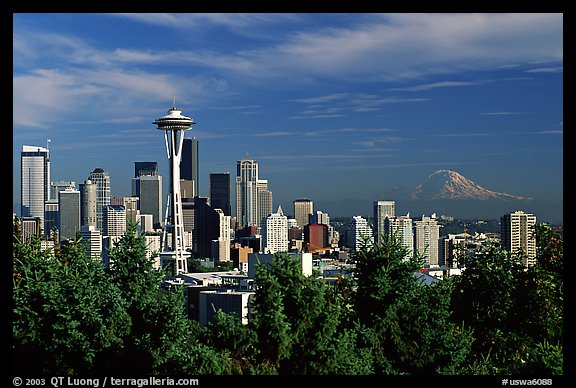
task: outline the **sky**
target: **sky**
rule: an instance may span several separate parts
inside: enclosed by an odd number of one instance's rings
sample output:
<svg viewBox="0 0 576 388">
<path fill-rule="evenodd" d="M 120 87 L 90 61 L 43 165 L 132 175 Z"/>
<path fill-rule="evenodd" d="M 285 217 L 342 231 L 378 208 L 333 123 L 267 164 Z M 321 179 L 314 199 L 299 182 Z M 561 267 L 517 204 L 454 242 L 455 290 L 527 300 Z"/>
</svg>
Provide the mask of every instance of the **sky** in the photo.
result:
<svg viewBox="0 0 576 388">
<path fill-rule="evenodd" d="M 20 154 L 23 145 L 50 146 L 51 180 L 83 183 L 95 168 L 100 167 L 110 175 L 112 196 L 130 196 L 135 161 L 157 161 L 165 183 L 164 195 L 168 195 L 169 168 L 163 133 L 152 123 L 174 105 L 197 123 L 186 135 L 199 141 L 200 196 L 209 196 L 209 173 L 229 172 L 234 183 L 237 161 L 247 157 L 258 161 L 260 178 L 268 180 L 275 208 L 281 205 L 286 215 L 292 213 L 292 202 L 299 197 L 313 199 L 314 209 L 327 212 L 333 217 L 371 214 L 372 201 L 395 199 L 381 196 L 394 187 L 415 187 L 438 169 L 453 170 L 487 189 L 547 202 L 553 219 L 562 221 L 563 205 L 563 14 L 392 13 L 223 13 L 169 14 L 13 13 L 13 208 L 20 214 Z"/>
</svg>

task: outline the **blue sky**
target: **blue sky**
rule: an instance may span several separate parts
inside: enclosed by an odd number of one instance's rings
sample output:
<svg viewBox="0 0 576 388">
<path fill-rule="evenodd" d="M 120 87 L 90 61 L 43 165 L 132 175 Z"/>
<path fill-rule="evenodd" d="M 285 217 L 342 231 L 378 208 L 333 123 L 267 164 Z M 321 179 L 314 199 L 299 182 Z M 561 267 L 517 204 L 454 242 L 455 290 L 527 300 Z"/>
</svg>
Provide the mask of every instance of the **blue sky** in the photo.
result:
<svg viewBox="0 0 576 388">
<path fill-rule="evenodd" d="M 165 14 L 15 13 L 13 17 L 13 157 L 14 211 L 19 212 L 20 186 L 20 152 L 23 145 L 51 146 L 52 180 L 70 180 L 81 184 L 97 166 L 110 174 L 112 195 L 129 195 L 135 161 L 158 161 L 161 175 L 170 179 L 163 134 L 151 123 L 171 108 L 174 96 L 178 108 L 198 122 L 186 136 L 200 140 L 200 195 L 209 196 L 209 173 L 229 171 L 234 180 L 236 161 L 248 155 L 259 162 L 261 179 L 268 179 L 275 205 L 290 213 L 292 200 L 306 196 L 314 201 L 314 207 L 335 216 L 370 215 L 372 201 L 380 199 L 382 194 L 394 187 L 415 187 L 438 169 L 452 169 L 488 189 L 532 198 L 549 203 L 555 218 L 562 217 L 563 185 L 563 14 L 465 14 L 284 13 Z M 343 205 L 357 200 L 356 208 Z"/>
</svg>

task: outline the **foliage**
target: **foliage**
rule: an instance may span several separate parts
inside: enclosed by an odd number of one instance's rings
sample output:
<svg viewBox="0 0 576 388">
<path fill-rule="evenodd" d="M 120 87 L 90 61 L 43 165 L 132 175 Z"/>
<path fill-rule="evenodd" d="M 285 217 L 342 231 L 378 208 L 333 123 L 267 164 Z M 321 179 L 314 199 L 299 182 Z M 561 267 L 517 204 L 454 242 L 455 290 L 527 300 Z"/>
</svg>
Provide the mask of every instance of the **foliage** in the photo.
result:
<svg viewBox="0 0 576 388">
<path fill-rule="evenodd" d="M 370 365 L 365 362 L 364 353 L 356 350 L 356 332 L 341 325 L 341 321 L 346 318 L 348 310 L 341 297 L 332 291 L 316 272 L 311 276 L 305 276 L 299 263 L 287 254 L 281 253 L 275 255 L 271 266 L 263 264 L 258 265 L 256 277 L 257 291 L 255 301 L 256 316 L 254 320 L 254 326 L 258 336 L 259 352 L 257 361 L 270 366 L 280 374 L 362 374 L 370 371 Z"/>
<path fill-rule="evenodd" d="M 366 344 L 375 356 L 374 372 L 384 374 L 455 374 L 460 370 L 469 352 L 472 341 L 471 332 L 462 326 L 454 324 L 450 321 L 451 313 L 450 305 L 452 286 L 448 281 L 428 285 L 422 284 L 415 275 L 421 266 L 422 260 L 416 256 L 406 259 L 406 250 L 395 236 L 384 236 L 382 243 L 374 246 L 365 246 L 352 257 L 356 265 L 354 273 L 357 284 L 355 296 L 356 310 L 361 323 L 365 325 L 370 341 Z"/>
<path fill-rule="evenodd" d="M 350 276 L 341 276 L 331 288 L 318 271 L 306 277 L 299 262 L 286 253 L 275 254 L 271 265 L 259 264 L 256 272 L 254 306 L 249 324 L 244 326 L 238 316 L 217 311 L 215 321 L 204 327 L 186 317 L 184 288 L 177 286 L 168 289 L 161 286 L 166 274 L 154 268 L 154 258 L 147 258 L 145 241 L 133 225 L 108 253 L 113 265 L 106 271 L 100 262 L 88 258 L 80 237 L 61 245 L 56 242 L 54 250 L 42 250 L 37 237 L 23 243 L 19 225 L 16 221 L 13 232 L 13 305 L 14 371 L 20 374 L 129 374 L 134 375 L 273 374 L 327 375 L 412 374 L 563 375 L 563 232 L 546 224 L 537 225 L 537 265 L 527 268 L 523 266 L 521 254 L 512 255 L 495 245 L 487 245 L 470 260 L 462 274 L 428 284 L 422 283 L 416 275 L 423 261 L 418 257 L 406 258 L 406 251 L 394 236 L 386 236 L 380 245 L 365 244 L 351 255 L 355 267 Z"/>
<path fill-rule="evenodd" d="M 93 368 L 98 354 L 105 350 L 115 349 L 123 346 L 123 338 L 129 331 L 129 318 L 125 311 L 125 302 L 119 289 L 114 284 L 108 283 L 102 265 L 86 257 L 83 245 L 78 240 L 64 246 L 62 253 L 63 259 L 57 259 L 50 250 L 41 250 L 38 239 L 33 239 L 29 245 L 14 241 L 14 260 L 15 276 L 13 282 L 14 319 L 13 324 L 14 352 L 14 369 L 20 374 L 67 374 L 87 372 Z"/>
<path fill-rule="evenodd" d="M 475 339 L 473 346 L 473 354 L 477 360 L 480 354 L 487 361 L 482 369 L 491 374 L 528 374 L 537 371 L 541 373 L 561 373 L 562 365 L 563 318 L 562 243 L 562 233 L 554 232 L 548 225 L 542 224 L 536 228 L 538 247 L 538 259 L 537 264 L 528 268 L 522 266 L 522 254 L 514 255 L 494 247 L 487 247 L 471 261 L 462 275 L 452 278 L 455 285 L 455 290 L 452 302 L 453 317 L 455 322 L 462 322 L 473 330 Z"/>
</svg>

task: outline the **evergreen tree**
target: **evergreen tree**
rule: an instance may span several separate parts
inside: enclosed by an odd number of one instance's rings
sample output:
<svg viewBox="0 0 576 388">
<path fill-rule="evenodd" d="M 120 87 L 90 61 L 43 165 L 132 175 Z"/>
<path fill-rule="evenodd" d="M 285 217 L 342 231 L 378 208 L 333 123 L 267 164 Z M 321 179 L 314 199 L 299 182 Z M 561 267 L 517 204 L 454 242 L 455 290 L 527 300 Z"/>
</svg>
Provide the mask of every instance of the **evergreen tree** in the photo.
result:
<svg viewBox="0 0 576 388">
<path fill-rule="evenodd" d="M 125 311 L 125 303 L 118 288 L 108 282 L 101 264 L 86 257 L 84 247 L 78 239 L 63 247 L 61 259 L 56 258 L 51 250 L 40 250 L 40 241 L 34 237 L 30 243 L 23 244 L 16 239 L 14 241 L 14 261 L 15 275 L 13 281 L 14 320 L 13 325 L 14 350 L 13 363 L 15 373 L 20 375 L 35 374 L 80 374 L 90 372 L 94 366 L 98 354 L 103 351 L 123 347 L 123 337 L 129 332 L 129 318 Z"/>
</svg>

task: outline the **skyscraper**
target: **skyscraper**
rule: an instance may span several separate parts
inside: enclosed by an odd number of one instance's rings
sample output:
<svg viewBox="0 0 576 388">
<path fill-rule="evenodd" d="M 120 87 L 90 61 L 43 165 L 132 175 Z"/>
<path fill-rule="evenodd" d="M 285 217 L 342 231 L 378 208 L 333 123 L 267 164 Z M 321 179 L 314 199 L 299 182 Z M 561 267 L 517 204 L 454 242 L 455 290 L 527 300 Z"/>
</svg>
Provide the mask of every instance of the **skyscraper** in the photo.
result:
<svg viewBox="0 0 576 388">
<path fill-rule="evenodd" d="M 416 253 L 424 259 L 425 259 L 430 266 L 439 266 L 439 248 L 440 226 L 437 222 L 435 213 L 431 217 L 423 216 L 422 219 L 414 222 L 415 226 L 415 231 L 414 235 L 415 239 L 415 245 Z"/>
<path fill-rule="evenodd" d="M 120 205 L 108 205 L 104 207 L 103 218 L 103 235 L 110 237 L 119 237 L 123 236 L 126 231 L 126 210 L 124 206 Z"/>
<path fill-rule="evenodd" d="M 413 223 L 408 213 L 406 216 L 402 216 L 386 217 L 384 221 L 384 231 L 389 237 L 398 239 L 405 250 L 405 259 L 409 259 L 414 253 Z"/>
<path fill-rule="evenodd" d="M 360 216 L 353 216 L 349 221 L 347 227 L 347 245 L 348 247 L 357 251 L 365 244 L 370 245 L 373 240 L 373 233 L 366 219 Z"/>
<path fill-rule="evenodd" d="M 97 202 L 96 185 L 92 181 L 88 179 L 83 183 L 79 184 L 81 204 L 81 226 L 91 227 L 89 226 L 97 227 Z"/>
<path fill-rule="evenodd" d="M 210 173 L 210 204 L 212 208 L 217 209 L 222 209 L 225 216 L 231 216 L 231 194 L 230 177 L 230 173 Z"/>
<path fill-rule="evenodd" d="M 236 193 L 236 220 L 239 227 L 250 226 L 259 226 L 260 222 L 258 211 L 258 191 L 257 187 L 258 177 L 258 165 L 257 161 L 250 159 L 237 160 Z"/>
<path fill-rule="evenodd" d="M 378 200 L 373 202 L 373 212 L 374 234 L 374 241 L 378 244 L 382 243 L 384 232 L 385 234 L 384 225 L 384 221 L 386 217 L 395 217 L 395 201 L 390 201 Z"/>
<path fill-rule="evenodd" d="M 272 254 L 278 252 L 288 252 L 288 223 L 287 218 L 283 213 L 280 205 L 277 211 L 278 212 L 269 214 L 262 223 L 262 245 L 263 253 L 268 254 L 268 253 Z"/>
<path fill-rule="evenodd" d="M 92 181 L 96 186 L 96 211 L 97 221 L 96 225 L 98 230 L 103 231 L 103 211 L 104 207 L 110 204 L 110 175 L 101 168 L 95 168 L 90 174 L 88 180 Z"/>
<path fill-rule="evenodd" d="M 304 198 L 300 198 L 293 201 L 294 218 L 297 220 L 298 226 L 299 228 L 303 229 L 306 224 L 308 224 L 310 214 L 313 214 L 313 201 L 309 199 Z"/>
<path fill-rule="evenodd" d="M 50 199 L 50 160 L 49 151 L 47 148 L 36 146 L 29 146 L 23 145 L 21 155 L 21 217 L 34 217 L 40 219 L 40 231 L 44 231 L 44 218 L 45 202 Z"/>
<path fill-rule="evenodd" d="M 271 192 L 268 187 L 268 180 L 258 179 L 257 182 L 257 193 L 258 213 L 260 221 L 259 225 L 261 228 L 264 218 L 273 213 L 273 197 Z"/>
<path fill-rule="evenodd" d="M 50 182 L 50 199 L 58 199 L 58 194 L 59 192 L 68 188 L 76 189 L 76 183 L 73 181 L 54 181 Z"/>
<path fill-rule="evenodd" d="M 134 177 L 136 178 L 143 175 L 148 175 L 155 176 L 159 175 L 158 172 L 158 163 L 155 161 L 142 161 L 140 162 L 134 162 L 135 168 L 135 173 Z"/>
<path fill-rule="evenodd" d="M 199 178 L 199 159 L 198 140 L 194 137 L 192 138 L 184 138 L 182 152 L 182 156 L 180 166 L 180 178 L 185 181 L 191 181 L 192 187 L 192 192 L 187 194 L 186 197 L 191 198 L 195 196 L 199 196 L 199 186 L 198 182 Z"/>
<path fill-rule="evenodd" d="M 536 264 L 536 237 L 535 232 L 536 220 L 536 216 L 522 211 L 515 212 L 506 214 L 500 217 L 501 239 L 501 246 L 512 254 L 523 253 L 523 264 L 527 267 Z"/>
<path fill-rule="evenodd" d="M 135 178 L 132 178 L 132 196 L 140 198 L 138 199 L 140 214 L 151 214 L 153 217 L 153 223 L 155 228 L 160 228 L 163 220 L 162 213 L 162 175 L 141 175 Z"/>
<path fill-rule="evenodd" d="M 71 239 L 74 239 L 76 234 L 80 229 L 81 224 L 80 219 L 81 206 L 80 205 L 80 191 L 74 189 L 69 187 L 69 188 L 60 191 L 58 199 L 59 209 L 59 235 L 60 241 Z"/>
</svg>

